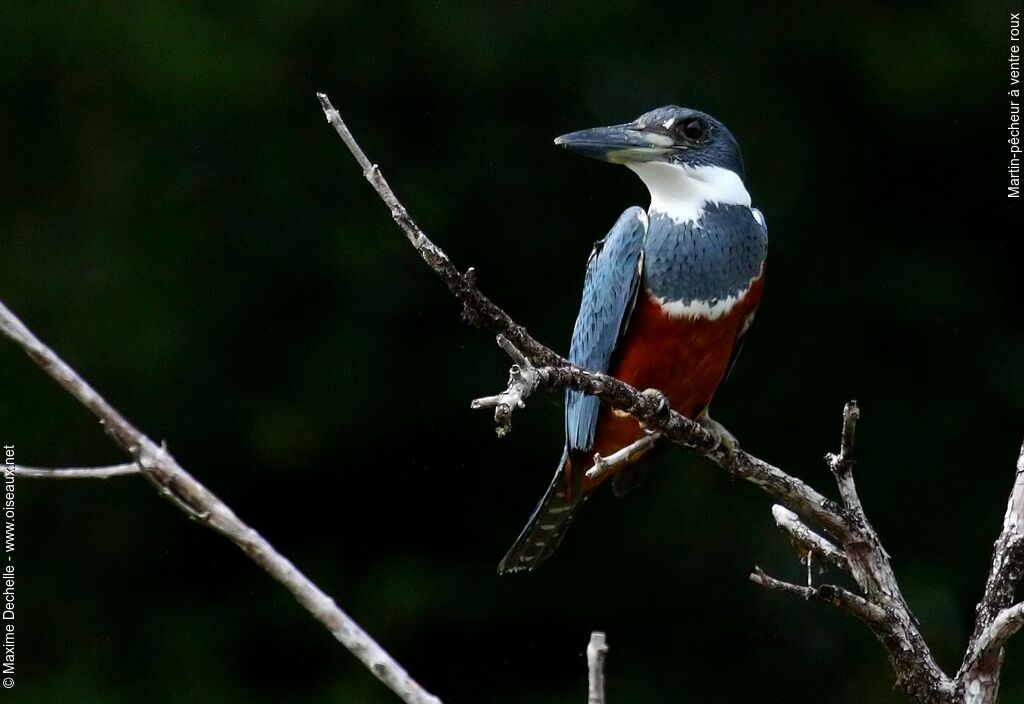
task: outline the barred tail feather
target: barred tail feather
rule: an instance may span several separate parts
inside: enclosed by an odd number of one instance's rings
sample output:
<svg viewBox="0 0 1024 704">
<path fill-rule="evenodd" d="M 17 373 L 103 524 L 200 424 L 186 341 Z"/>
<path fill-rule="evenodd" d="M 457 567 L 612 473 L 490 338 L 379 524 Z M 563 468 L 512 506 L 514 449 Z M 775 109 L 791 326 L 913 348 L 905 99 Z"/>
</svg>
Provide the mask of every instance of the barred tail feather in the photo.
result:
<svg viewBox="0 0 1024 704">
<path fill-rule="evenodd" d="M 567 496 L 567 465 L 572 466 L 567 447 L 550 486 L 538 504 L 522 532 L 498 566 L 498 574 L 533 570 L 555 552 L 563 538 L 578 508 L 583 502 L 582 491 L 574 491 L 571 496 Z"/>
</svg>

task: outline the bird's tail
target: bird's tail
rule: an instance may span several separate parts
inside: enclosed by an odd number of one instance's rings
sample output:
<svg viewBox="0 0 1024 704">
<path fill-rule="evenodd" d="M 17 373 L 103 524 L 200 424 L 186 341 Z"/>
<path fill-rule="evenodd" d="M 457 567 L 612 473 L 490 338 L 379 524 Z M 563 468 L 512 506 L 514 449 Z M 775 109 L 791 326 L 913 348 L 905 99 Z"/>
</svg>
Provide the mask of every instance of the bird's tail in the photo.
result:
<svg viewBox="0 0 1024 704">
<path fill-rule="evenodd" d="M 567 494 L 571 477 L 570 472 L 572 461 L 566 448 L 550 486 L 534 510 L 523 531 L 498 566 L 498 574 L 532 570 L 553 554 L 562 540 L 577 510 L 585 499 L 579 480 L 573 483 L 573 491 Z"/>
</svg>

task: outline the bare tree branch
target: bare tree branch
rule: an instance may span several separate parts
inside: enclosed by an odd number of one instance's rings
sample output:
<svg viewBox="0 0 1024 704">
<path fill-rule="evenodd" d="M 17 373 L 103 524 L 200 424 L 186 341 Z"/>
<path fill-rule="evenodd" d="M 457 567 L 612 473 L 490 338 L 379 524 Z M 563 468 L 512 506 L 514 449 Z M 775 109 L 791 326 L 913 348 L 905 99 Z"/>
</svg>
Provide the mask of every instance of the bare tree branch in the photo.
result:
<svg viewBox="0 0 1024 704">
<path fill-rule="evenodd" d="M 994 546 L 992 563 L 984 594 L 979 605 L 979 624 L 982 629 L 987 627 L 986 621 L 994 620 L 996 614 L 1012 603 L 1024 573 L 1024 561 L 1021 556 L 1024 551 L 1024 445 L 1022 445 L 1017 461 L 1015 479 L 1004 516 L 1003 526 Z"/>
<path fill-rule="evenodd" d="M 883 627 L 873 629 L 887 650 L 892 664 L 897 673 L 897 684 L 914 697 L 927 701 L 926 697 L 948 697 L 955 685 L 936 663 L 920 632 L 918 624 L 898 585 L 889 557 L 865 514 L 853 477 L 855 431 L 860 412 L 855 401 L 850 401 L 844 410 L 839 454 L 829 454 L 826 459 L 835 478 L 844 504 L 846 520 L 852 528 L 852 537 L 840 542 L 847 555 L 851 574 L 868 600 L 882 608 L 888 616 Z"/>
<path fill-rule="evenodd" d="M 1001 531 L 995 542 L 990 570 L 983 596 L 977 607 L 977 616 L 970 644 L 958 674 L 959 688 L 968 704 L 990 704 L 996 701 L 999 688 L 999 676 L 1002 670 L 1004 641 L 1020 627 L 1020 603 L 1012 607 L 1024 573 L 1024 444 L 1017 459 L 1015 479 L 1008 502 Z"/>
<path fill-rule="evenodd" d="M 168 452 L 139 431 L 54 352 L 37 338 L 4 304 L 0 301 L 0 332 L 19 345 L 45 372 L 96 416 L 117 443 L 134 458 L 143 475 L 153 482 L 162 494 L 200 523 L 220 533 L 234 543 L 260 567 L 292 593 L 299 603 L 386 685 L 408 704 L 440 704 L 440 700 L 425 690 L 367 633 L 328 596 L 256 531 L 238 518 L 230 508 L 180 466 Z"/>
<path fill-rule="evenodd" d="M 536 391 L 553 392 L 571 388 L 597 397 L 611 408 L 629 413 L 647 428 L 674 443 L 689 447 L 731 474 L 757 485 L 796 517 L 776 512 L 781 524 L 799 546 L 819 552 L 840 569 L 849 571 L 864 595 L 858 595 L 833 585 L 801 587 L 778 581 L 758 570 L 751 578 L 759 584 L 837 603 L 866 621 L 886 649 L 897 676 L 896 686 L 912 701 L 927 704 L 951 704 L 958 701 L 961 679 L 952 680 L 936 663 L 899 588 L 887 554 L 865 514 L 853 478 L 853 451 L 859 409 L 854 401 L 846 406 L 839 453 L 827 457 L 842 499 L 841 506 L 784 471 L 741 450 L 718 447 L 717 440 L 702 427 L 668 408 L 658 393 L 644 393 L 613 378 L 573 367 L 562 357 L 538 342 L 476 288 L 474 276 L 461 275 L 441 249 L 427 238 L 395 196 L 374 163 L 367 158 L 325 94 L 317 94 L 329 123 L 333 125 L 358 161 L 364 173 L 422 258 L 442 279 L 464 307 L 464 317 L 507 338 L 517 360 L 505 392 L 474 401 L 474 408 L 494 408 L 500 434 L 508 431 L 511 415 Z M 1008 587 L 1015 585 L 1024 569 L 1020 536 L 1024 531 L 1023 517 L 1008 510 L 1007 523 L 1014 529 L 1000 537 L 986 594 L 984 613 L 989 615 L 971 640 L 973 644 L 1009 603 Z M 1005 616 L 998 632 L 1010 634 L 1017 619 Z M 1018 513 L 1024 505 L 1024 489 L 1016 504 Z M 979 700 L 978 704 L 991 704 L 995 698 Z M 822 534 L 804 523 L 812 523 Z"/>
<path fill-rule="evenodd" d="M 1019 603 L 1001 610 L 992 621 L 978 635 L 970 644 L 965 660 L 962 678 L 964 701 L 968 704 L 996 701 L 999 685 L 999 678 L 1003 657 L 1003 648 L 1010 637 L 1024 625 L 1024 603 Z"/>
<path fill-rule="evenodd" d="M 101 467 L 47 468 L 17 466 L 15 475 L 19 478 L 36 478 L 61 480 L 74 479 L 102 479 L 139 474 L 140 470 L 137 464 L 131 463 Z"/>
<path fill-rule="evenodd" d="M 844 567 L 835 558 L 831 561 L 849 572 L 862 592 L 864 599 L 883 614 L 882 618 L 864 618 L 886 650 L 897 677 L 897 685 L 912 701 L 942 704 L 953 701 L 954 682 L 937 664 L 899 587 L 889 558 L 864 512 L 853 477 L 855 431 L 860 412 L 856 402 L 850 401 L 844 410 L 839 454 L 827 454 L 826 459 L 835 478 L 843 501 L 842 519 L 849 529 L 845 535 L 837 536 L 840 550 L 846 558 Z M 787 516 L 775 510 L 776 519 L 783 518 L 781 525 L 792 535 L 796 533 L 801 541 L 817 546 L 823 556 L 832 554 L 827 544 L 821 544 L 799 529 Z M 814 594 L 822 588 L 806 587 Z"/>
<path fill-rule="evenodd" d="M 586 651 L 588 662 L 588 704 L 605 704 L 605 685 L 604 666 L 608 650 L 607 640 L 604 632 L 593 631 Z"/>
</svg>

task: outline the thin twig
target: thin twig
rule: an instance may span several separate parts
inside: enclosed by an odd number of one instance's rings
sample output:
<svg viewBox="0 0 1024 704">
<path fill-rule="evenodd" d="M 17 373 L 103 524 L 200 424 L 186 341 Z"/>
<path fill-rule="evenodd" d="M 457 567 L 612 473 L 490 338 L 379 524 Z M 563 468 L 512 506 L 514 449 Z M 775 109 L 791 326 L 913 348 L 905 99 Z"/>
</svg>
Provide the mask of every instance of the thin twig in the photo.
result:
<svg viewBox="0 0 1024 704">
<path fill-rule="evenodd" d="M 15 472 L 17 478 L 34 478 L 59 480 L 76 479 L 105 479 L 139 474 L 140 470 L 138 465 L 134 463 L 127 463 L 117 465 L 98 467 L 48 468 L 17 466 Z"/>
<path fill-rule="evenodd" d="M 863 512 L 852 474 L 854 463 L 854 452 L 856 425 L 860 415 L 860 410 L 856 401 L 850 401 L 844 408 L 840 450 L 838 454 L 830 453 L 826 456 L 826 460 L 836 480 L 843 500 L 847 507 L 856 512 Z"/>
<path fill-rule="evenodd" d="M 517 349 L 514 344 L 503 335 L 499 334 L 496 338 L 496 342 L 501 349 L 513 359 L 514 363 L 524 367 L 528 367 L 532 366 L 530 360 Z"/>
<path fill-rule="evenodd" d="M 630 463 L 645 454 L 656 445 L 661 438 L 661 434 L 657 432 L 648 432 L 636 441 L 605 457 L 595 453 L 593 466 L 585 472 L 586 478 L 595 480 L 625 464 Z"/>
<path fill-rule="evenodd" d="M 298 602 L 407 704 L 440 704 L 440 700 L 425 690 L 366 632 L 327 595 L 257 532 L 238 518 L 230 508 L 179 465 L 167 451 L 139 431 L 52 350 L 39 339 L 0 301 L 0 333 L 14 341 L 52 378 L 96 416 L 118 444 L 135 458 L 143 474 L 159 487 L 161 493 L 199 522 L 227 537 L 273 578 L 291 592 Z"/>
<path fill-rule="evenodd" d="M 334 109 L 325 93 L 317 93 L 317 97 L 329 123 L 333 126 L 365 174 L 369 173 L 372 168 L 372 164 L 362 149 L 359 145 L 336 109 Z"/>
<path fill-rule="evenodd" d="M 772 508 L 772 514 L 776 524 L 788 534 L 791 540 L 803 553 L 810 569 L 810 554 L 816 554 L 823 557 L 829 562 L 843 571 L 849 571 L 849 564 L 845 553 L 825 538 L 816 533 L 804 524 L 795 513 L 781 505 L 775 504 Z"/>
<path fill-rule="evenodd" d="M 817 600 L 832 604 L 873 625 L 883 624 L 886 618 L 885 611 L 866 599 L 839 586 L 828 584 L 815 587 L 798 585 L 772 577 L 757 566 L 749 577 L 751 581 L 767 589 L 793 594 L 807 600 Z"/>
<path fill-rule="evenodd" d="M 588 672 L 588 704 L 605 704 L 605 679 L 604 668 L 608 647 L 605 632 L 593 631 L 587 648 Z"/>
</svg>

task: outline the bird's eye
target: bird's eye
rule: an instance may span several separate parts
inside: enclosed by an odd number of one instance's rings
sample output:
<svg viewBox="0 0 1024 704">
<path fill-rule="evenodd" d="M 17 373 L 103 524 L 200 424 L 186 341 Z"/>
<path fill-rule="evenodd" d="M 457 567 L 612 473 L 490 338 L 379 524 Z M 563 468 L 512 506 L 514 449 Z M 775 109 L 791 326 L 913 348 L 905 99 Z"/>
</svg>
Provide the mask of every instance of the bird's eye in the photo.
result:
<svg viewBox="0 0 1024 704">
<path fill-rule="evenodd" d="M 694 118 L 685 121 L 682 126 L 682 134 L 688 139 L 696 141 L 704 138 L 707 134 L 707 128 L 701 120 Z"/>
</svg>

